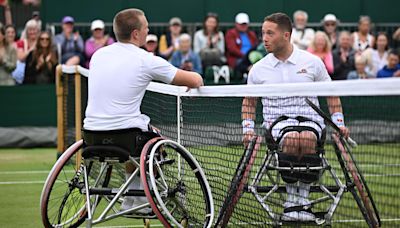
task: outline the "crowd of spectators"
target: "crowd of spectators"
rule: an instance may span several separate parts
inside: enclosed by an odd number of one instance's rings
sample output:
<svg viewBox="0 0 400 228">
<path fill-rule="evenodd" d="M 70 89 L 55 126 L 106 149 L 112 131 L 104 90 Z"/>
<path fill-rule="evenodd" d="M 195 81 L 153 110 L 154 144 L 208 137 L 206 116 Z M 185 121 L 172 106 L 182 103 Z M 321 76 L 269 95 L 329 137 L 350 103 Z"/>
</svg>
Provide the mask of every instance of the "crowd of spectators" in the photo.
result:
<svg viewBox="0 0 400 228">
<path fill-rule="evenodd" d="M 98 49 L 115 42 L 113 35 L 105 32 L 105 24 L 101 19 L 92 20 L 90 28 L 91 36 L 86 39 L 80 35 L 74 27 L 75 19 L 71 16 L 66 16 L 61 19 L 61 33 L 53 34 L 48 31 L 43 31 L 39 13 L 34 11 L 31 19 L 27 21 L 24 29 L 18 39 L 16 28 L 11 24 L 8 5 L 4 2 L 5 23 L 0 25 L 0 85 L 31 84 L 55 83 L 55 68 L 57 64 L 78 65 L 90 68 L 90 60 L 92 56 Z M 267 54 L 261 37 L 256 35 L 258 31 L 250 30 L 250 18 L 247 13 L 241 12 L 234 17 L 234 27 L 224 31 L 220 30 L 218 14 L 208 13 L 204 18 L 201 28 L 189 34 L 184 30 L 182 20 L 178 17 L 172 17 L 169 21 L 166 34 L 149 34 L 143 47 L 147 51 L 166 59 L 179 68 L 197 72 L 206 77 L 210 71 L 214 81 L 222 71 L 226 80 L 226 74 L 238 75 L 240 82 L 245 82 L 247 74 L 253 64 Z M 383 31 L 372 32 L 372 22 L 368 16 L 360 16 L 356 30 L 352 32 L 345 30 L 340 30 L 340 21 L 333 13 L 326 14 L 321 21 L 321 32 L 308 27 L 308 13 L 302 10 L 293 13 L 293 27 L 291 41 L 297 48 L 308 51 L 321 58 L 328 72 L 333 80 L 382 78 L 384 77 L 400 77 L 399 51 L 400 41 L 400 27 L 390 37 Z"/>
</svg>

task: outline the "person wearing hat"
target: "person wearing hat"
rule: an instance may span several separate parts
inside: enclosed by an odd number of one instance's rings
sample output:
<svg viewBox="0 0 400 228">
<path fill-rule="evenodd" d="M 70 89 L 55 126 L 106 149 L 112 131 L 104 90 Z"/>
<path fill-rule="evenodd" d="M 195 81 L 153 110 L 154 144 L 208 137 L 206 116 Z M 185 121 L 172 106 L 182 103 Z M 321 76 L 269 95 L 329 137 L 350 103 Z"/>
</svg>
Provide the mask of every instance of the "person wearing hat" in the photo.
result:
<svg viewBox="0 0 400 228">
<path fill-rule="evenodd" d="M 61 63 L 68 65 L 82 65 L 84 62 L 84 57 L 83 53 L 84 47 L 84 42 L 82 38 L 78 32 L 74 32 L 74 18 L 70 16 L 65 16 L 62 20 L 62 33 L 55 35 L 55 40 L 59 54 L 61 54 Z"/>
<path fill-rule="evenodd" d="M 179 43 L 179 37 L 181 33 L 182 27 L 182 22 L 180 18 L 178 17 L 174 17 L 170 19 L 169 24 L 169 32 L 168 32 L 160 37 L 159 46 L 159 52 L 162 57 L 168 60 L 170 59 L 174 51 L 178 49 Z"/>
<path fill-rule="evenodd" d="M 325 15 L 322 21 L 324 31 L 327 35 L 330 41 L 332 46 L 332 50 L 336 49 L 338 36 L 337 26 L 339 21 L 338 20 L 334 14 L 333 14 L 330 13 Z"/>
<path fill-rule="evenodd" d="M 92 36 L 88 39 L 86 40 L 85 45 L 85 54 L 86 60 L 85 67 L 89 68 L 89 66 L 90 60 L 93 54 L 99 49 L 103 47 L 111 44 L 114 43 L 114 39 L 107 34 L 107 36 L 105 33 L 104 28 L 105 30 L 105 25 L 103 21 L 98 19 L 93 21 L 92 20 L 91 26 Z"/>
<path fill-rule="evenodd" d="M 258 40 L 256 35 L 254 31 L 249 30 L 249 22 L 250 24 L 249 16 L 245 13 L 238 13 L 235 18 L 235 27 L 227 31 L 225 37 L 227 64 L 233 69 L 240 65 L 244 57 L 246 57 L 247 52 L 253 47 L 258 44 Z"/>
<path fill-rule="evenodd" d="M 152 34 L 148 34 L 146 38 L 146 42 L 143 47 L 146 51 L 150 52 L 157 56 L 159 56 L 158 49 L 158 39 L 156 35 Z"/>
</svg>

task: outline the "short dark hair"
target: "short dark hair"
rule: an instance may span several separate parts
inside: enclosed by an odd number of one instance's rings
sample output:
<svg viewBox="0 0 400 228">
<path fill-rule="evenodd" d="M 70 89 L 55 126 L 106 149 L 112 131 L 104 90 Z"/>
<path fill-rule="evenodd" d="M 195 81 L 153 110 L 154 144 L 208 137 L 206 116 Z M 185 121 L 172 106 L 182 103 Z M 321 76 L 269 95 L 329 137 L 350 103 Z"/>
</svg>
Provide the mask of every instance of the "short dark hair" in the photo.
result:
<svg viewBox="0 0 400 228">
<path fill-rule="evenodd" d="M 266 21 L 271 22 L 277 24 L 280 29 L 285 32 L 292 32 L 292 22 L 289 16 L 283 13 L 278 12 L 265 17 L 264 20 L 265 23 Z"/>
<path fill-rule="evenodd" d="M 144 16 L 144 12 L 143 11 L 139 9 L 132 8 L 130 9 L 126 9 L 119 12 L 118 12 L 114 18 L 113 23 L 113 28 L 115 36 L 118 41 L 126 41 L 130 40 L 130 36 L 133 30 L 137 29 L 141 29 L 142 25 L 141 21 L 139 20 L 139 16 Z"/>
<path fill-rule="evenodd" d="M 398 50 L 394 49 L 393 49 L 389 51 L 388 55 L 396 55 L 399 59 L 400 57 Z"/>
</svg>

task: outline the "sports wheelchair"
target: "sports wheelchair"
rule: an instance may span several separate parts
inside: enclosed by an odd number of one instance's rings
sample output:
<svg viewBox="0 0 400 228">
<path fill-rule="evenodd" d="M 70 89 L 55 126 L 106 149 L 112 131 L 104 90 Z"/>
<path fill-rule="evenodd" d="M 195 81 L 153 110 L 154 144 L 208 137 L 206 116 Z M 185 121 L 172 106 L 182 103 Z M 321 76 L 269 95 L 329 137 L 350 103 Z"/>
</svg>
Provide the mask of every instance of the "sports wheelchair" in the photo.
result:
<svg viewBox="0 0 400 228">
<path fill-rule="evenodd" d="M 270 130 L 266 132 L 267 151 L 253 179 L 248 183 L 249 174 L 254 162 L 262 140 L 261 136 L 254 136 L 249 143 L 238 165 L 229 190 L 217 218 L 215 227 L 226 227 L 237 203 L 241 196 L 243 191 L 251 193 L 267 213 L 271 221 L 270 225 L 277 227 L 285 224 L 298 226 L 302 224 L 330 226 L 335 212 L 345 192 L 350 192 L 355 200 L 363 216 L 369 227 L 381 227 L 381 222 L 378 210 L 373 200 L 371 193 L 351 151 L 351 146 L 357 146 L 351 138 L 346 139 L 341 135 L 340 130 L 325 113 L 308 100 L 305 101 L 320 115 L 324 118 L 325 122 L 333 128 L 335 132 L 331 135 L 337 158 L 344 175 L 344 184 L 339 178 L 325 156 L 324 146 L 326 133 L 325 128 L 317 142 L 317 153 L 312 155 L 304 155 L 300 161 L 296 158 L 282 153 L 278 145 L 280 138 L 275 142 Z M 310 192 L 317 196 L 306 205 L 284 208 L 286 188 L 282 180 L 287 183 L 299 180 L 311 184 Z M 283 212 L 306 211 L 315 215 L 315 219 L 308 221 L 287 221 L 283 219 Z M 312 130 L 301 127 L 290 127 L 281 130 L 293 131 Z M 280 121 L 288 119 L 285 115 L 273 122 L 270 129 Z M 304 117 L 297 117 L 298 122 L 313 121 Z M 322 176 L 329 176 L 331 180 L 327 178 Z"/>
<path fill-rule="evenodd" d="M 210 187 L 204 173 L 199 164 L 186 148 L 178 143 L 151 132 L 144 133 L 134 130 L 127 132 L 89 132 L 96 135 L 98 140 L 89 143 L 85 138 L 74 143 L 62 154 L 53 167 L 48 176 L 41 195 L 41 209 L 42 221 L 45 227 L 77 227 L 85 222 L 88 227 L 119 217 L 136 218 L 143 219 L 145 227 L 150 227 L 150 219 L 158 219 L 166 227 L 211 227 L 214 215 L 214 205 Z M 128 209 L 120 209 L 124 198 L 129 196 L 146 197 L 147 201 Z M 135 140 L 135 146 L 128 147 L 118 143 L 119 138 L 128 136 Z M 133 189 L 127 188 L 135 178 L 140 178 L 144 189 Z M 136 168 L 126 181 L 125 165 L 128 162 Z M 145 208 L 151 208 L 147 214 L 139 213 Z M 88 133 L 83 130 L 84 135 Z"/>
</svg>

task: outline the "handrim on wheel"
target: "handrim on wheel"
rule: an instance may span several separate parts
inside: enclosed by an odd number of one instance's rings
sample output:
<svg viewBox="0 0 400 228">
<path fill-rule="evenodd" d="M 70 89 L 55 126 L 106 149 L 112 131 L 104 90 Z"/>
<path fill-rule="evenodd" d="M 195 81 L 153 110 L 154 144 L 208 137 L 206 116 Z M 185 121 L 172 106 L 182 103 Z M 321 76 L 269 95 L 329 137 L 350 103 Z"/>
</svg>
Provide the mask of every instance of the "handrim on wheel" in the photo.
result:
<svg viewBox="0 0 400 228">
<path fill-rule="evenodd" d="M 171 140 L 159 138 L 154 138 L 147 143 L 142 151 L 141 158 L 141 177 L 146 195 L 154 212 L 165 227 L 177 226 L 178 227 L 183 227 L 182 222 L 187 223 L 189 227 L 194 226 L 211 227 L 214 214 L 214 210 L 213 201 L 210 188 L 203 171 L 198 163 L 190 153 L 181 145 Z"/>
</svg>

